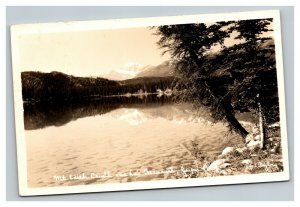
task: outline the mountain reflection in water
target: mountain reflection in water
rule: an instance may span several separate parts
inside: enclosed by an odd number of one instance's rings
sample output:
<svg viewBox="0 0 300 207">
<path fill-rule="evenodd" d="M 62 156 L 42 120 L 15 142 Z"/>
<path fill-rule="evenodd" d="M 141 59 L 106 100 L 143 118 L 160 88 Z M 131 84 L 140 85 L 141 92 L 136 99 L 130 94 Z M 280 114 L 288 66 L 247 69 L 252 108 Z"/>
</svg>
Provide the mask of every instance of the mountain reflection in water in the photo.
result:
<svg viewBox="0 0 300 207">
<path fill-rule="evenodd" d="M 164 96 L 159 97 L 155 95 L 149 95 L 141 98 L 136 96 L 126 97 L 125 96 L 98 98 L 94 99 L 63 103 L 24 103 L 24 120 L 25 130 L 32 130 L 44 128 L 50 126 L 62 126 L 72 121 L 85 117 L 101 115 L 109 113 L 121 120 L 127 121 L 133 125 L 137 125 L 147 118 L 161 117 L 178 122 L 199 119 L 195 117 L 195 113 L 192 112 L 192 107 L 189 103 L 179 104 L 175 104 L 172 97 Z M 116 110 L 121 109 L 123 110 Z"/>
</svg>

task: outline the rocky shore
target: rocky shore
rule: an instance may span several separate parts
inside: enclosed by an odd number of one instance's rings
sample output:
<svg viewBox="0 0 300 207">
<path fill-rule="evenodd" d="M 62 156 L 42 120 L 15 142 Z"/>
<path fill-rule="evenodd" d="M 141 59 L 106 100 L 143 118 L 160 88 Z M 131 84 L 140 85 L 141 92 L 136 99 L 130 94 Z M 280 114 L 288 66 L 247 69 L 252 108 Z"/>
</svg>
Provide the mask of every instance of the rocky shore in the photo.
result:
<svg viewBox="0 0 300 207">
<path fill-rule="evenodd" d="M 205 156 L 205 153 L 198 148 L 196 143 L 192 143 L 185 148 L 190 151 L 190 153 L 194 155 L 196 164 L 200 170 L 197 173 L 189 174 L 188 177 L 200 177 L 223 176 L 247 174 L 270 173 L 283 171 L 282 153 L 281 148 L 280 127 L 278 123 L 270 125 L 265 129 L 265 135 L 263 140 L 256 126 L 247 126 L 250 132 L 245 140 L 245 144 L 241 145 L 241 144 L 234 146 L 226 146 L 220 154 L 213 156 Z"/>
</svg>

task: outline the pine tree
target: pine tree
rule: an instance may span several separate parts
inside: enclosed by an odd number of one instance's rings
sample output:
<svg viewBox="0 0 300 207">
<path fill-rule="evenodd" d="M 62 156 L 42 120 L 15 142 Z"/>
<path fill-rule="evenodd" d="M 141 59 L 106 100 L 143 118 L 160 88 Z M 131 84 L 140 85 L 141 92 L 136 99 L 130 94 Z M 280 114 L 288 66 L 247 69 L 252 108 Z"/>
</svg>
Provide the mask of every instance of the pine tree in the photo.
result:
<svg viewBox="0 0 300 207">
<path fill-rule="evenodd" d="M 197 107 L 205 107 L 209 109 L 213 118 L 217 121 L 220 120 L 225 120 L 230 128 L 244 138 L 249 134 L 234 116 L 237 111 L 243 112 L 258 107 L 256 97 L 258 93 L 263 98 L 273 96 L 276 100 L 277 87 L 274 54 L 274 44 L 270 43 L 270 38 L 261 38 L 260 35 L 269 30 L 270 19 L 263 20 L 249 20 L 233 22 L 219 22 L 212 24 L 197 24 L 167 25 L 157 27 L 156 34 L 160 36 L 158 44 L 163 50 L 171 54 L 172 61 L 175 67 L 175 73 L 178 77 L 177 88 L 184 89 L 180 95 L 182 99 L 191 101 Z M 231 38 L 234 31 L 239 34 L 235 38 L 241 40 L 239 44 L 232 45 L 227 47 L 223 44 L 226 39 Z M 221 46 L 220 52 L 212 53 L 211 49 L 217 45 Z M 268 79 L 274 79 L 274 70 L 275 72 L 275 82 Z M 260 102 L 265 106 L 264 101 L 260 98 Z M 272 106 L 277 104 L 272 102 Z"/>
</svg>

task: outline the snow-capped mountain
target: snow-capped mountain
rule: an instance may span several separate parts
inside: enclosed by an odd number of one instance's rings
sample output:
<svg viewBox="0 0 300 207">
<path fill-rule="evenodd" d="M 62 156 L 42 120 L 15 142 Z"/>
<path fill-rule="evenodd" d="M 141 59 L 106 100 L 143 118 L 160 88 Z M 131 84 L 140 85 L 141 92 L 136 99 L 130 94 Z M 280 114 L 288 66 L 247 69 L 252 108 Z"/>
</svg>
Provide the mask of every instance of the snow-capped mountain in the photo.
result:
<svg viewBox="0 0 300 207">
<path fill-rule="evenodd" d="M 116 70 L 111 71 L 110 73 L 105 76 L 104 77 L 108 79 L 115 80 L 123 80 L 130 79 L 136 77 L 136 75 L 140 73 L 143 69 L 147 68 L 147 65 L 146 67 L 140 64 L 136 63 L 129 63 Z"/>
<path fill-rule="evenodd" d="M 111 71 L 110 73 L 103 77 L 112 80 L 122 80 L 131 79 L 137 77 L 163 77 L 170 76 L 174 73 L 168 61 L 166 61 L 161 64 L 156 66 L 150 65 L 144 66 L 140 64 L 134 63 L 129 63 L 119 69 Z"/>
</svg>

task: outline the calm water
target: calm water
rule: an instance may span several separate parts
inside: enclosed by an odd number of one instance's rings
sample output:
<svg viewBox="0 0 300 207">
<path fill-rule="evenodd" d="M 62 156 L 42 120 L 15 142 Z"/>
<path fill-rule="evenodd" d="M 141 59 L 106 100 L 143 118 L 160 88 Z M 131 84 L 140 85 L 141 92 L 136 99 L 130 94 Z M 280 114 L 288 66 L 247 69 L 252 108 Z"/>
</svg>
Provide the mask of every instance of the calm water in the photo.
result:
<svg viewBox="0 0 300 207">
<path fill-rule="evenodd" d="M 197 116 L 190 104 L 174 104 L 169 97 L 148 96 L 147 98 L 137 97 L 118 97 L 78 102 L 70 104 L 24 105 L 24 122 L 26 131 L 28 178 L 29 186 L 34 187 L 104 183 L 143 181 L 175 178 L 173 174 L 150 174 L 154 172 L 172 168 L 177 170 L 181 167 L 196 167 L 197 161 L 190 152 L 188 146 L 197 141 L 199 148 L 209 155 L 217 155 L 223 148 L 240 142 L 239 137 L 226 138 L 227 128 L 221 123 L 211 125 L 208 120 L 210 116 L 204 111 Z"/>
</svg>

